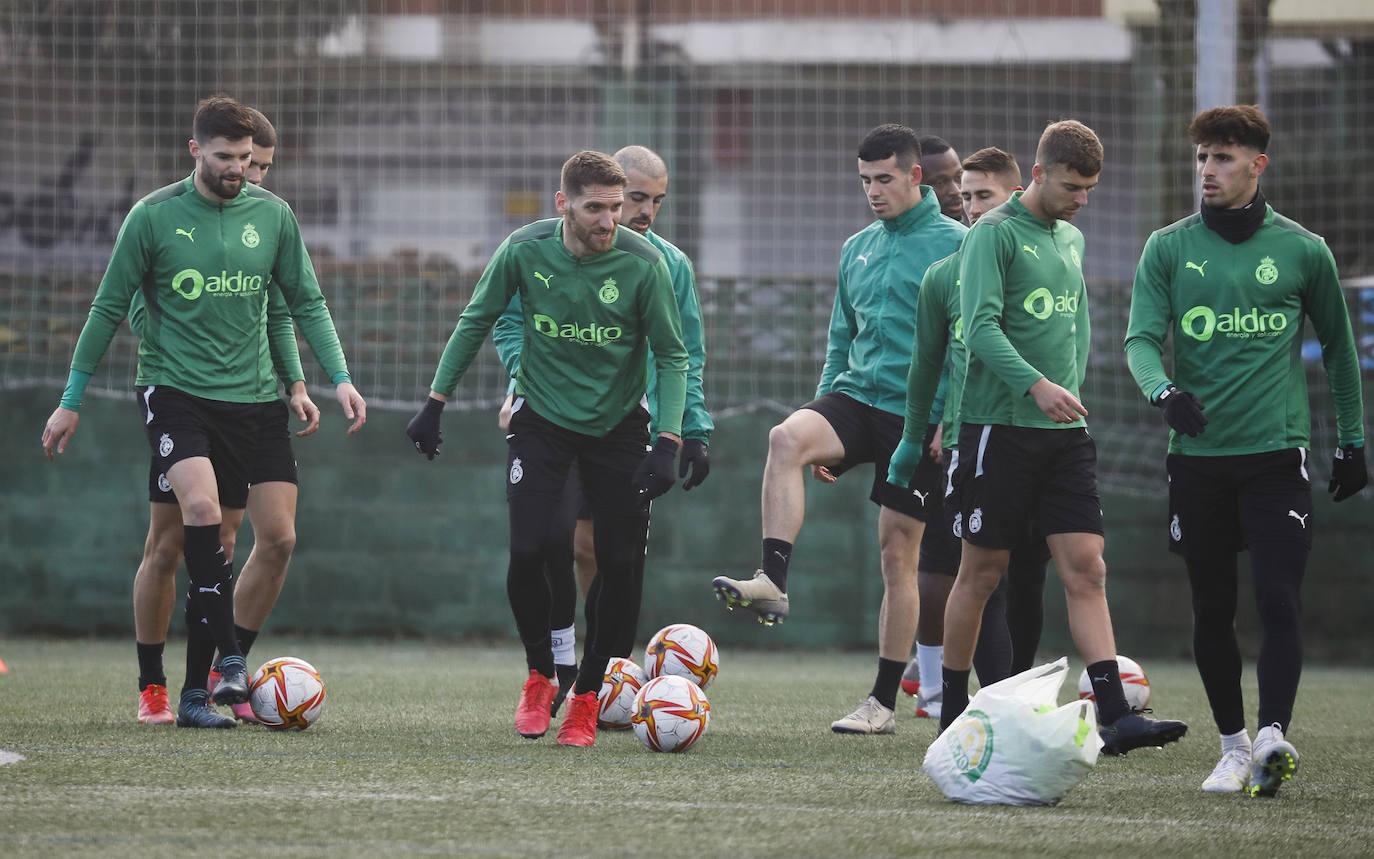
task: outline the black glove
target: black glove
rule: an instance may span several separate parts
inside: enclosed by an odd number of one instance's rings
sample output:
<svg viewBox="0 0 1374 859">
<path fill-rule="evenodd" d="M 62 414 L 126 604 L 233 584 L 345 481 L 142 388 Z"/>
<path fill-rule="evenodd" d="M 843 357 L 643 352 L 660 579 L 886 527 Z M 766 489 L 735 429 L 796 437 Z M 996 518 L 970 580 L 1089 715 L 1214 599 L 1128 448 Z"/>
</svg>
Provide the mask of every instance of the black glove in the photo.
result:
<svg viewBox="0 0 1374 859">
<path fill-rule="evenodd" d="M 687 491 L 703 482 L 709 474 L 710 468 L 707 442 L 697 439 L 685 439 L 682 448 L 682 454 L 679 465 L 679 478 L 687 478 L 690 469 L 691 477 L 684 482 L 683 490 Z"/>
<path fill-rule="evenodd" d="M 431 461 L 441 452 L 437 449 L 442 442 L 442 435 L 440 429 L 440 421 L 445 402 L 429 396 L 425 403 L 407 425 L 406 433 L 413 442 L 417 453 L 423 454 Z"/>
<path fill-rule="evenodd" d="M 1197 397 L 1190 392 L 1180 390 L 1170 382 L 1155 401 L 1155 405 L 1161 409 L 1168 425 L 1176 431 L 1192 437 L 1202 433 L 1209 420 L 1202 412 L 1205 407 Z"/>
<path fill-rule="evenodd" d="M 674 459 L 679 447 L 678 443 L 666 437 L 660 436 L 656 441 L 651 451 L 647 453 L 634 474 L 631 483 L 633 489 L 648 500 L 656 498 L 667 492 L 674 483 L 673 470 Z"/>
<path fill-rule="evenodd" d="M 1328 491 L 1333 493 L 1333 502 L 1340 502 L 1359 492 L 1368 482 L 1364 448 L 1348 444 L 1337 448 L 1334 455 Z"/>
</svg>

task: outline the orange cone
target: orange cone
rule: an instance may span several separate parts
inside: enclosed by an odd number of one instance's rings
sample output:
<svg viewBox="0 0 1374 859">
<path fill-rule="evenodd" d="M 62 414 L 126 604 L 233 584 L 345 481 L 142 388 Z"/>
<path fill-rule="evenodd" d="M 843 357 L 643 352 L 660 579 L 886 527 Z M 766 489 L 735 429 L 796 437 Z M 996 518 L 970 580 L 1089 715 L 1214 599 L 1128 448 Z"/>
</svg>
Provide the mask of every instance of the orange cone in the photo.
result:
<svg viewBox="0 0 1374 859">
<path fill-rule="evenodd" d="M 0 659 L 0 674 L 8 673 L 8 669 L 3 660 L 4 659 Z"/>
</svg>

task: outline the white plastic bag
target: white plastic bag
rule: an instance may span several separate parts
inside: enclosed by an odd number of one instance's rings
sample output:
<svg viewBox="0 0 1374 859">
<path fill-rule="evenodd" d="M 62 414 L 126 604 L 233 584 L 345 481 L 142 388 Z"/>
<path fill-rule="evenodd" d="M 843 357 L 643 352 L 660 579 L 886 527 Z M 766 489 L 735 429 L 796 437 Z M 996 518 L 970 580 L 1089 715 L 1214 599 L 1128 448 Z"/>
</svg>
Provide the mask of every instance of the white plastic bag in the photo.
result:
<svg viewBox="0 0 1374 859">
<path fill-rule="evenodd" d="M 981 689 L 971 700 L 968 708 L 928 747 L 923 767 L 947 798 L 959 802 L 977 804 L 1054 805 L 1087 774 L 1096 761 L 1103 744 L 1098 732 L 1094 702 L 1083 700 L 1057 706 L 1058 693 L 1067 675 L 1067 657 L 1039 666 Z"/>
</svg>

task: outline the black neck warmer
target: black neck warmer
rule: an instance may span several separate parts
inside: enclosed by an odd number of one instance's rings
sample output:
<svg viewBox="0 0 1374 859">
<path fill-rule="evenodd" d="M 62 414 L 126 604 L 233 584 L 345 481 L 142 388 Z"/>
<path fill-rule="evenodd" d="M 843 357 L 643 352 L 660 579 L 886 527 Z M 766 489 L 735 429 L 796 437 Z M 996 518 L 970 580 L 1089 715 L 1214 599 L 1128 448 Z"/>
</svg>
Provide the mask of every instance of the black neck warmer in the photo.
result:
<svg viewBox="0 0 1374 859">
<path fill-rule="evenodd" d="M 1256 233 L 1263 223 L 1266 212 L 1266 203 L 1262 192 L 1257 189 L 1255 196 L 1246 206 L 1236 209 L 1219 209 L 1203 204 L 1200 211 L 1201 217 L 1206 226 L 1231 243 L 1238 244 L 1247 240 Z"/>
</svg>

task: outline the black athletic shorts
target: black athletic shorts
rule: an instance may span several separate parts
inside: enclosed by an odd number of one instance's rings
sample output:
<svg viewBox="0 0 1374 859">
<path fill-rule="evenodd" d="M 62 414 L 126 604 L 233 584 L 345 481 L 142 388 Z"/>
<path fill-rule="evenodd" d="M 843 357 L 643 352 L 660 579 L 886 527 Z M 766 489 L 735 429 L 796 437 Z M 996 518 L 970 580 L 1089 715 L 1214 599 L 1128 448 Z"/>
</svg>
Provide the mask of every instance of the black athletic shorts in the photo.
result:
<svg viewBox="0 0 1374 859">
<path fill-rule="evenodd" d="M 935 504 L 930 505 L 930 517 L 920 545 L 918 571 L 956 577 L 962 556 L 962 545 L 960 536 L 961 516 L 958 494 L 953 485 L 954 468 L 958 461 L 958 449 L 946 449 L 942 450 L 941 460 L 943 477 L 935 493 L 941 497 Z"/>
<path fill-rule="evenodd" d="M 843 459 L 836 465 L 828 466 L 828 470 L 837 477 L 859 464 L 870 462 L 874 463 L 874 477 L 869 499 L 879 505 L 923 521 L 927 520 L 927 505 L 932 496 L 923 497 L 886 482 L 891 455 L 901 440 L 904 417 L 866 405 L 844 394 L 831 392 L 800 407 L 817 412 L 832 426 L 844 449 Z"/>
<path fill-rule="evenodd" d="M 1096 485 L 1096 445 L 1086 429 L 1027 428 L 1002 425 L 963 424 L 959 437 L 960 465 L 956 480 L 961 498 L 963 539 L 971 544 L 990 549 L 1012 549 L 1055 533 L 1104 533 L 1102 513 Z"/>
<path fill-rule="evenodd" d="M 1313 505 L 1306 449 L 1292 448 L 1270 452 L 1225 456 L 1167 455 L 1166 464 L 1169 480 L 1169 550 L 1184 556 L 1235 552 L 1269 543 L 1301 542 L 1308 550 L 1312 547 Z"/>
<path fill-rule="evenodd" d="M 507 499 L 527 494 L 547 496 L 551 505 L 556 505 L 565 494 L 570 466 L 576 461 L 585 499 L 592 515 L 607 514 L 618 516 L 647 514 L 648 502 L 631 487 L 631 479 L 645 456 L 648 437 L 648 412 L 641 406 L 602 437 L 586 435 L 560 426 L 535 412 L 522 397 L 516 397 L 507 437 L 508 451 Z"/>
<path fill-rule="evenodd" d="M 290 447 L 286 404 L 280 400 L 263 403 L 233 403 L 200 398 L 167 386 L 145 386 L 137 389 L 137 397 L 151 450 L 149 500 L 156 503 L 177 503 L 165 473 L 179 460 L 200 456 L 208 457 L 214 469 L 221 506 L 240 509 L 246 507 L 249 483 L 281 480 L 296 483 L 296 466 Z"/>
</svg>

